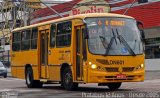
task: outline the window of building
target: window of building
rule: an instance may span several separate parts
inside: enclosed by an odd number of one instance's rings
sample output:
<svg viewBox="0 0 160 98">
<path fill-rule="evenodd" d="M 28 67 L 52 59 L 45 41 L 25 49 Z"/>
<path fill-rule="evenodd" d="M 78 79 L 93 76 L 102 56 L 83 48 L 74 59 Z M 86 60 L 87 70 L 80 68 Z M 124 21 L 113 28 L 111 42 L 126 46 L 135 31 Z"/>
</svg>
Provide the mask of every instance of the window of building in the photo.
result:
<svg viewBox="0 0 160 98">
<path fill-rule="evenodd" d="M 4 22 L 0 22 L 0 29 L 4 29 L 5 23 Z"/>
<path fill-rule="evenodd" d="M 20 50 L 21 38 L 21 33 L 19 32 L 14 32 L 12 38 L 12 50 L 15 51 L 19 51 Z"/>
<path fill-rule="evenodd" d="M 37 49 L 37 44 L 38 32 L 38 28 L 34 28 L 32 29 L 31 40 L 31 49 Z"/>
<path fill-rule="evenodd" d="M 146 59 L 151 59 L 160 58 L 160 45 L 155 45 L 157 46 L 146 46 L 145 49 L 145 55 L 146 53 L 145 57 L 146 55 Z"/>
<path fill-rule="evenodd" d="M 15 27 L 20 27 L 23 22 L 21 21 L 23 20 L 16 20 L 16 24 Z"/>
<path fill-rule="evenodd" d="M 55 37 L 56 29 L 56 25 L 54 23 L 51 27 L 50 40 L 50 46 L 53 47 L 55 46 Z"/>
<path fill-rule="evenodd" d="M 146 45 L 145 48 L 145 55 L 146 59 L 151 59 L 160 58 L 160 37 L 156 37 L 158 38 L 149 38 L 145 40 Z"/>
<path fill-rule="evenodd" d="M 12 28 L 14 23 L 13 24 L 13 20 L 9 20 L 9 24 L 8 22 L 9 28 Z"/>
<path fill-rule="evenodd" d="M 71 22 L 63 22 L 65 23 L 60 23 L 57 25 L 57 29 L 56 42 L 56 46 L 61 47 L 66 46 L 70 46 L 71 42 L 71 38 L 72 24 Z"/>
</svg>

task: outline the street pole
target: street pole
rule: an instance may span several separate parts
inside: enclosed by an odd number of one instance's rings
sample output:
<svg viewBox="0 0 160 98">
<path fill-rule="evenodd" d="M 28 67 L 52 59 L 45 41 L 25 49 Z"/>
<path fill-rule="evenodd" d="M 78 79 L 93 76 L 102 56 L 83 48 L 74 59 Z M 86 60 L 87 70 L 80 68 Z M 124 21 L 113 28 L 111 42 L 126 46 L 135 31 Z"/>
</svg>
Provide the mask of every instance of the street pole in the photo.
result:
<svg viewBox="0 0 160 98">
<path fill-rule="evenodd" d="M 127 14 L 128 10 L 133 6 L 136 1 L 137 0 L 134 0 L 128 9 L 126 9 L 124 13 L 123 14 L 123 15 Z"/>
<path fill-rule="evenodd" d="M 59 16 L 62 18 L 64 17 L 61 15 L 55 10 L 51 7 L 46 4 L 40 0 L 40 2 L 46 6 L 47 7 L 54 12 Z"/>
</svg>

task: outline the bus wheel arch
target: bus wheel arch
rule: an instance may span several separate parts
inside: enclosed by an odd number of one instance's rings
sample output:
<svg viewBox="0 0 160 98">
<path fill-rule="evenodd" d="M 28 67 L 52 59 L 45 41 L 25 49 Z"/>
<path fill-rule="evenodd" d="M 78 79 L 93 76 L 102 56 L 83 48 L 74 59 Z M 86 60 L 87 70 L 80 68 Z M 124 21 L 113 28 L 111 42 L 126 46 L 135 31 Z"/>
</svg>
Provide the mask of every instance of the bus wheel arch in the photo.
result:
<svg viewBox="0 0 160 98">
<path fill-rule="evenodd" d="M 61 86 L 67 90 L 74 90 L 78 87 L 78 83 L 74 83 L 73 81 L 73 77 L 70 65 L 65 63 L 66 64 L 62 64 L 60 72 L 61 72 Z M 65 82 L 67 81 L 70 83 Z M 66 79 L 67 79 L 67 80 L 66 81 Z"/>
<path fill-rule="evenodd" d="M 62 89 L 63 88 L 64 88 L 62 81 L 63 81 L 62 74 L 63 76 L 63 72 L 65 68 L 70 66 L 70 65 L 66 63 L 62 63 L 64 64 L 61 64 L 60 73 L 60 77 L 61 81 L 60 81 Z"/>
<path fill-rule="evenodd" d="M 25 67 L 25 74 L 27 70 L 27 68 L 30 68 L 28 67 L 32 68 L 30 64 L 26 64 Z"/>
<path fill-rule="evenodd" d="M 25 69 L 25 76 L 26 84 L 28 88 L 41 88 L 43 84 L 43 83 L 38 80 L 34 80 L 34 78 L 33 73 L 34 75 L 33 70 L 30 64 L 26 64 Z"/>
<path fill-rule="evenodd" d="M 66 67 L 70 67 L 70 65 L 66 63 L 62 63 L 64 64 L 61 64 L 60 73 L 61 79 L 62 81 L 62 76 L 63 72 Z"/>
<path fill-rule="evenodd" d="M 34 81 L 33 83 L 34 79 L 33 76 L 33 72 L 32 68 L 30 64 L 26 64 L 25 69 L 25 76 L 26 84 L 28 88 L 33 88 L 34 86 Z"/>
</svg>

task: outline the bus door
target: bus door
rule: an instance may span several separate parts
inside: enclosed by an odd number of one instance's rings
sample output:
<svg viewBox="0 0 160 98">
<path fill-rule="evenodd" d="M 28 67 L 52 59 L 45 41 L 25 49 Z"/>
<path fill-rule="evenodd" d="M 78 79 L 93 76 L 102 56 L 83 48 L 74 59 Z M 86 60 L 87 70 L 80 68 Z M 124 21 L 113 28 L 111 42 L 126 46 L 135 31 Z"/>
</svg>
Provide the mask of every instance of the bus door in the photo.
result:
<svg viewBox="0 0 160 98">
<path fill-rule="evenodd" d="M 43 30 L 41 31 L 40 32 L 40 78 L 44 79 L 48 78 L 48 40 L 49 30 Z"/>
<path fill-rule="evenodd" d="M 76 80 L 81 81 L 85 80 L 82 78 L 84 78 L 83 75 L 83 51 L 84 45 L 83 41 L 84 43 L 83 33 L 82 33 L 84 26 L 78 26 L 75 28 L 76 34 Z"/>
</svg>

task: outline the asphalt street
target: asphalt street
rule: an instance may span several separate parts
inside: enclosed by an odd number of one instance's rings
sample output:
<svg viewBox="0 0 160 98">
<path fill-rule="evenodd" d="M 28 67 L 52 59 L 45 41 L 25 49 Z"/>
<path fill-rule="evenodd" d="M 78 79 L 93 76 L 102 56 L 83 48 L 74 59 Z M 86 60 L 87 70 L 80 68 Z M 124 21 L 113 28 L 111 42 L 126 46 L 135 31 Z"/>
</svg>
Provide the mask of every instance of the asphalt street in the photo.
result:
<svg viewBox="0 0 160 98">
<path fill-rule="evenodd" d="M 0 78 L 0 98 L 146 98 L 159 98 L 160 96 L 160 72 L 156 71 L 158 72 L 146 72 L 146 80 L 143 82 L 139 82 L 123 83 L 120 89 L 116 91 L 111 91 L 105 86 L 97 86 L 97 84 L 81 84 L 77 90 L 75 91 L 67 91 L 61 88 L 59 84 L 47 84 L 42 87 L 44 88 L 38 88 L 30 89 L 32 88 L 27 88 L 25 84 L 25 80 L 10 77 L 6 78 Z"/>
</svg>

